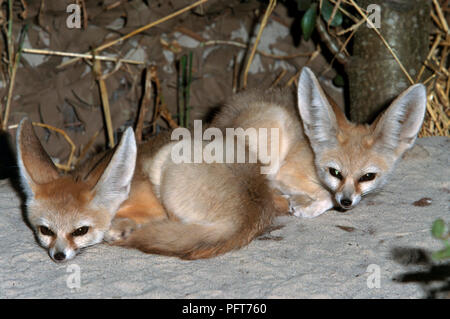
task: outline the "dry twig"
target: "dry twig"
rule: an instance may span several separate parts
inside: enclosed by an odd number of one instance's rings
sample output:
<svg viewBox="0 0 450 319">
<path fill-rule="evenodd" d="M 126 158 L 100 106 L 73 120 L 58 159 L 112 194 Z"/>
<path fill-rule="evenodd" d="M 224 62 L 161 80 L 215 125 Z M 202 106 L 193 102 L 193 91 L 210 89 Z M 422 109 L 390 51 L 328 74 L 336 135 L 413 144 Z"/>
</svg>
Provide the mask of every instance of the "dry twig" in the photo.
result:
<svg viewBox="0 0 450 319">
<path fill-rule="evenodd" d="M 103 56 L 95 56 L 91 54 L 84 54 L 58 51 L 39 49 L 28 48 L 24 48 L 22 53 L 34 54 L 47 55 L 51 55 L 67 57 L 74 57 L 93 60 L 95 59 L 97 60 L 114 62 L 121 63 L 126 63 L 140 65 L 145 63 L 140 61 L 125 59 L 115 58 Z"/>
<path fill-rule="evenodd" d="M 145 83 L 142 101 L 140 107 L 138 118 L 135 131 L 136 139 L 136 140 L 138 144 L 142 142 L 142 133 L 145 116 L 147 112 L 148 106 L 150 103 L 152 87 L 151 74 L 150 68 L 147 68 L 145 74 Z"/>
<path fill-rule="evenodd" d="M 100 92 L 102 103 L 108 136 L 108 140 L 109 148 L 113 148 L 115 145 L 111 116 L 107 89 L 102 72 L 101 65 L 99 60 L 94 60 L 94 64 L 93 69 L 96 79 L 99 85 Z"/>
<path fill-rule="evenodd" d="M 270 0 L 269 4 L 264 15 L 255 41 L 248 60 L 247 63 L 246 67 L 244 71 L 243 82 L 243 88 L 245 89 L 247 86 L 248 73 L 255 54 L 257 49 L 258 44 L 262 35 L 264 29 L 267 23 L 268 19 L 268 18 L 274 9 L 276 5 L 276 0 Z"/>
</svg>

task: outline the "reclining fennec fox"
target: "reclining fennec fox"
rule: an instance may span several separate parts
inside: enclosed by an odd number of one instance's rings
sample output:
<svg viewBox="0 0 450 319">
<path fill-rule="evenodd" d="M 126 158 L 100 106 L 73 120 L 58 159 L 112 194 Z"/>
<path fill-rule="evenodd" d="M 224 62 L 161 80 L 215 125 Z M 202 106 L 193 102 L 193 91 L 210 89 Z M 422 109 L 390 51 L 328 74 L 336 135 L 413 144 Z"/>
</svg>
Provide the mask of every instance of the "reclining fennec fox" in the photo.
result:
<svg viewBox="0 0 450 319">
<path fill-rule="evenodd" d="M 276 173 L 268 176 L 272 188 L 277 189 L 289 199 L 291 210 L 295 216 L 315 217 L 336 206 L 347 211 L 358 204 L 362 196 L 379 189 L 385 184 L 396 163 L 407 149 L 411 148 L 422 125 L 426 106 L 426 90 L 422 84 L 413 85 L 399 96 L 382 115 L 377 118 L 372 125 L 360 125 L 349 122 L 338 106 L 327 99 L 315 76 L 309 68 L 304 67 L 300 76 L 296 102 L 291 91 L 283 90 L 255 90 L 235 96 L 216 117 L 212 125 L 223 129 L 228 127 L 255 128 L 271 128 L 275 127 L 279 129 L 279 165 Z"/>
<path fill-rule="evenodd" d="M 400 95 L 384 113 L 370 126 L 350 124 L 336 106 L 330 105 L 312 72 L 304 67 L 299 80 L 297 104 L 288 91 L 272 90 L 265 92 L 257 90 L 236 95 L 211 124 L 220 128 L 278 128 L 278 138 L 268 142 L 278 144 L 277 160 L 271 174 L 261 175 L 262 159 L 255 163 L 178 163 L 173 160 L 173 151 L 177 144 L 166 132 L 137 147 L 132 129 L 127 129 L 116 149 L 94 159 L 70 174 L 60 175 L 36 136 L 29 120 L 22 120 L 17 133 L 17 147 L 19 172 L 26 197 L 27 218 L 41 245 L 47 248 L 52 259 L 59 262 L 73 258 L 80 249 L 100 242 L 104 239 L 113 244 L 186 259 L 208 258 L 242 247 L 264 231 L 278 214 L 286 212 L 290 206 L 296 216 L 314 217 L 337 205 L 345 209 L 353 208 L 364 195 L 382 186 L 403 152 L 412 146 L 423 121 L 426 101 L 425 88 L 421 85 L 414 85 Z M 256 147 L 248 143 L 246 150 L 255 153 Z M 201 151 L 211 146 L 201 142 Z M 224 146 L 218 138 L 215 146 Z"/>
</svg>

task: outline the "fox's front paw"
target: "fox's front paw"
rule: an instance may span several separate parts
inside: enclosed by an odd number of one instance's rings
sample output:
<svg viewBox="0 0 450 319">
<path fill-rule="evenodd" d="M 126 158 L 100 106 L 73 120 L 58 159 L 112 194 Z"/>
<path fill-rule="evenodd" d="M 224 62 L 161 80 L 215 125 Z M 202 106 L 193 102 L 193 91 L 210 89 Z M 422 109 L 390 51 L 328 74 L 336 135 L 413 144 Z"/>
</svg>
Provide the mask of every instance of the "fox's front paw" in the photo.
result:
<svg viewBox="0 0 450 319">
<path fill-rule="evenodd" d="M 138 224 L 134 220 L 127 218 L 115 218 L 112 222 L 110 229 L 105 233 L 104 240 L 108 243 L 112 244 L 115 242 L 124 240 L 134 231 L 138 228 Z"/>
<path fill-rule="evenodd" d="M 302 200 L 291 200 L 290 205 L 292 214 L 298 217 L 309 218 L 313 218 L 318 216 L 322 214 L 333 207 L 333 203 L 328 199 L 322 200 L 305 200 L 303 197 Z"/>
<path fill-rule="evenodd" d="M 291 210 L 294 216 L 306 218 L 313 218 L 318 216 L 325 212 L 327 210 L 319 209 L 315 208 L 317 207 L 309 206 L 305 206 L 307 207 L 301 206 L 294 206 Z"/>
</svg>

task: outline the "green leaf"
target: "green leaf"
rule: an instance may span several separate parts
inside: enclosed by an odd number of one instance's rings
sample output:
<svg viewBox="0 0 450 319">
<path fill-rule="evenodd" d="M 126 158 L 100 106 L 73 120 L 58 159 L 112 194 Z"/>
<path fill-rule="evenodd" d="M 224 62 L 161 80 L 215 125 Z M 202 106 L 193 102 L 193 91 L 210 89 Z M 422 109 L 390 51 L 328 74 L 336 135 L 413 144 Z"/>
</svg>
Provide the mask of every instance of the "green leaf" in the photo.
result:
<svg viewBox="0 0 450 319">
<path fill-rule="evenodd" d="M 438 239 L 442 239 L 444 235 L 446 228 L 445 222 L 441 219 L 438 219 L 433 222 L 431 233 L 432 232 L 433 237 L 437 238 Z"/>
<path fill-rule="evenodd" d="M 433 253 L 432 256 L 433 259 L 435 260 L 439 260 L 446 259 L 450 258 L 450 248 L 447 248 L 443 249 Z"/>
<path fill-rule="evenodd" d="M 334 78 L 333 80 L 333 84 L 338 87 L 343 87 L 345 86 L 345 82 L 343 77 L 341 75 L 337 74 Z"/>
<path fill-rule="evenodd" d="M 322 17 L 326 23 L 327 22 L 328 22 L 331 17 L 334 7 L 335 6 L 328 1 L 330 0 L 324 0 L 322 5 L 321 12 Z M 336 27 L 341 25 L 343 21 L 343 17 L 342 12 L 338 9 L 335 14 L 333 19 L 330 24 L 331 26 Z"/>
<path fill-rule="evenodd" d="M 305 40 L 309 40 L 314 29 L 316 23 L 317 11 L 317 3 L 313 3 L 305 13 L 302 18 L 301 23 L 302 33 Z"/>
</svg>

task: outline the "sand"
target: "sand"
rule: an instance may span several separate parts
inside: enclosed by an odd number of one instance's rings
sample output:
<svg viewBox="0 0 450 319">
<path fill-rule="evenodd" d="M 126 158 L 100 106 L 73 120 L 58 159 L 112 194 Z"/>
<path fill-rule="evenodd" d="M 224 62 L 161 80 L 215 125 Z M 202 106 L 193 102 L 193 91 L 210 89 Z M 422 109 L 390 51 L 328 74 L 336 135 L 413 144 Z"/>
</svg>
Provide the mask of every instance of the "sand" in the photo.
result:
<svg viewBox="0 0 450 319">
<path fill-rule="evenodd" d="M 175 258 L 144 254 L 138 251 L 100 244 L 87 249 L 73 260 L 63 264 L 57 264 L 50 259 L 46 251 L 38 246 L 31 231 L 22 219 L 20 199 L 7 180 L 0 181 L 0 298 L 421 298 L 426 295 L 423 286 L 417 283 L 401 283 L 402 275 L 411 271 L 411 267 L 400 264 L 392 256 L 392 250 L 399 247 L 419 248 L 429 251 L 438 250 L 442 245 L 430 235 L 431 224 L 437 218 L 442 217 L 448 221 L 450 190 L 449 175 L 450 138 L 434 137 L 418 140 L 416 145 L 398 166 L 390 182 L 380 193 L 364 198 L 357 208 L 345 213 L 330 211 L 316 219 L 304 219 L 288 216 L 277 219 L 277 224 L 283 226 L 253 241 L 248 247 L 209 260 L 183 261 Z"/>
</svg>

